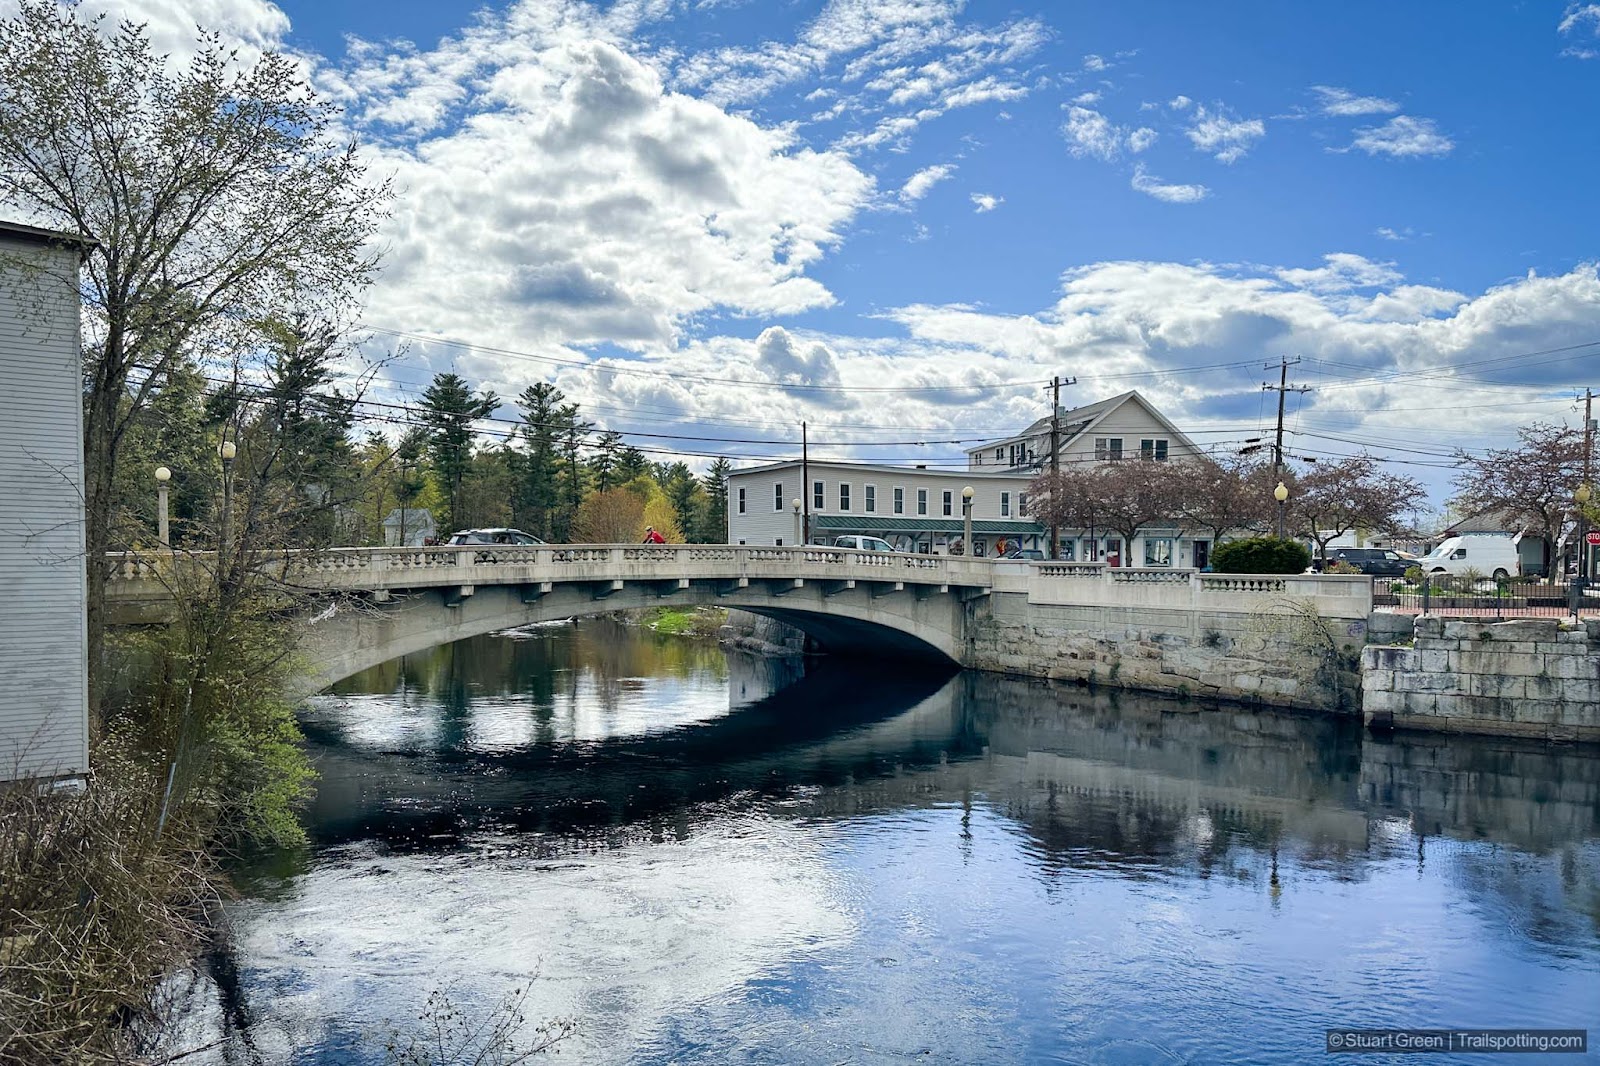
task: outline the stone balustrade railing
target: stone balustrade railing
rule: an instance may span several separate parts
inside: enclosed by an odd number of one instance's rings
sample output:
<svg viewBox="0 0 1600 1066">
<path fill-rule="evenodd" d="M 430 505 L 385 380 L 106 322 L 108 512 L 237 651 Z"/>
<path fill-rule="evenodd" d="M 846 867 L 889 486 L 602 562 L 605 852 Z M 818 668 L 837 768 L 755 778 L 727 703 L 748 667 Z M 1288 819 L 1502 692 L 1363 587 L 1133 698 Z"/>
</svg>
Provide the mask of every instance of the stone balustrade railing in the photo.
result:
<svg viewBox="0 0 1600 1066">
<path fill-rule="evenodd" d="M 1029 603 L 1044 605 L 1162 608 L 1230 612 L 1262 610 L 1291 599 L 1312 604 L 1324 617 L 1365 618 L 1372 610 L 1371 579 L 1364 575 L 1262 575 L 1206 573 L 1186 569 L 1113 567 L 1098 563 L 1045 563 L 1036 565 L 1036 576 L 1026 584 Z"/>
<path fill-rule="evenodd" d="M 285 552 L 261 559 L 261 570 L 291 586 L 353 590 L 582 580 L 721 579 L 853 579 L 982 588 L 992 586 L 993 560 L 875 552 L 811 546 L 779 547 L 715 545 L 586 545 L 513 545 L 353 548 Z M 160 595 L 162 573 L 174 567 L 209 567 L 211 553 L 124 553 L 112 559 L 110 591 L 113 596 Z"/>
</svg>

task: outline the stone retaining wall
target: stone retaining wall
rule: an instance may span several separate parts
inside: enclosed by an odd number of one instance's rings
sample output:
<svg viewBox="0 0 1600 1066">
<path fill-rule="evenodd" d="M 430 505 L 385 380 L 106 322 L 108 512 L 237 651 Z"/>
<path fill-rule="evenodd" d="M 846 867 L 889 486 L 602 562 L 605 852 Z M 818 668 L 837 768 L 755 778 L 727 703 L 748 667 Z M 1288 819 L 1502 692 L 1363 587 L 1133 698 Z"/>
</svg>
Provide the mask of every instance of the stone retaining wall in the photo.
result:
<svg viewBox="0 0 1600 1066">
<path fill-rule="evenodd" d="M 1529 620 L 1493 623 L 1420 617 L 1415 621 L 1412 647 L 1368 647 L 1363 653 L 1362 695 L 1364 719 L 1373 726 L 1600 742 L 1600 619 L 1565 628 L 1556 620 Z"/>
<path fill-rule="evenodd" d="M 968 625 L 968 666 L 981 670 L 1175 694 L 1349 713 L 1359 710 L 1359 653 L 1366 640 L 1366 619 L 1292 613 L 1288 603 L 1254 612 L 1041 605 L 1019 595 L 998 593 L 977 602 Z"/>
</svg>

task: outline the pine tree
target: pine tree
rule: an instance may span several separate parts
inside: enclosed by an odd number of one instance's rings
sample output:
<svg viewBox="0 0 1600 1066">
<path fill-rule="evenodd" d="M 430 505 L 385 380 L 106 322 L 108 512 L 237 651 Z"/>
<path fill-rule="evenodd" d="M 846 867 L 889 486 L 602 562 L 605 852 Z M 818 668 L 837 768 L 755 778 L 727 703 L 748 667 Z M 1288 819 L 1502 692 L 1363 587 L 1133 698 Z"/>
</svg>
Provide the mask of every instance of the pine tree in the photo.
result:
<svg viewBox="0 0 1600 1066">
<path fill-rule="evenodd" d="M 490 415 L 501 403 L 493 392 L 484 392 L 475 396 L 460 375 L 447 372 L 437 375 L 422 396 L 422 417 L 428 432 L 427 454 L 445 495 L 444 513 L 440 528 L 444 532 L 455 531 L 458 514 L 462 514 L 462 488 L 471 461 L 474 432 L 473 423 Z"/>
<path fill-rule="evenodd" d="M 624 447 L 620 432 L 608 430 L 602 433 L 598 441 L 593 447 L 593 454 L 589 463 L 589 467 L 599 491 L 604 492 L 627 479 L 619 476 L 619 467 Z"/>
<path fill-rule="evenodd" d="M 732 468 L 731 462 L 725 458 L 718 458 L 712 463 L 702 481 L 705 494 L 705 504 L 701 510 L 695 532 L 695 541 L 703 543 L 723 543 L 727 541 L 728 527 L 728 481 Z"/>
<path fill-rule="evenodd" d="M 560 436 L 565 426 L 562 418 L 564 394 L 552 383 L 540 382 L 525 388 L 517 400 L 523 414 L 523 422 L 518 431 L 526 450 L 516 458 L 515 469 L 517 480 L 515 523 L 521 528 L 547 540 L 554 539 L 557 514 L 562 509 Z"/>
</svg>

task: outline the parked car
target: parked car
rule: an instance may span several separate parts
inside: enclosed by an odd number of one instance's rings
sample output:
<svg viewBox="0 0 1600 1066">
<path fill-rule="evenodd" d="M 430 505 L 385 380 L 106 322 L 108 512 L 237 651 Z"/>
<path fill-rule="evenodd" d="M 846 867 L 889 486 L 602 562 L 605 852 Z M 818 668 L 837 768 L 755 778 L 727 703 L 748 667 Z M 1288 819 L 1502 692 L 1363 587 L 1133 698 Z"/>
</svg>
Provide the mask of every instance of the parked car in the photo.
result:
<svg viewBox="0 0 1600 1066">
<path fill-rule="evenodd" d="M 1488 535 L 1484 536 L 1460 536 L 1448 537 L 1433 550 L 1413 564 L 1430 574 L 1442 574 L 1459 575 L 1470 570 L 1498 581 L 1520 576 L 1520 556 L 1517 544 L 1509 537 Z"/>
<path fill-rule="evenodd" d="M 541 539 L 516 529 L 502 528 L 486 528 L 461 531 L 454 533 L 444 542 L 448 545 L 541 545 L 546 543 Z"/>
<path fill-rule="evenodd" d="M 858 535 L 848 535 L 835 538 L 832 543 L 832 547 L 856 550 L 883 552 L 897 552 L 895 548 L 882 538 Z"/>
<path fill-rule="evenodd" d="M 997 558 L 1008 560 L 1045 561 L 1045 555 L 1041 549 L 1021 548 L 1012 547 Z"/>
<path fill-rule="evenodd" d="M 1364 574 L 1379 576 L 1403 576 L 1407 569 L 1416 564 L 1414 560 L 1409 560 L 1395 550 L 1370 548 L 1332 548 L 1328 556 L 1313 568 L 1320 571 L 1341 562 L 1354 566 Z"/>
</svg>

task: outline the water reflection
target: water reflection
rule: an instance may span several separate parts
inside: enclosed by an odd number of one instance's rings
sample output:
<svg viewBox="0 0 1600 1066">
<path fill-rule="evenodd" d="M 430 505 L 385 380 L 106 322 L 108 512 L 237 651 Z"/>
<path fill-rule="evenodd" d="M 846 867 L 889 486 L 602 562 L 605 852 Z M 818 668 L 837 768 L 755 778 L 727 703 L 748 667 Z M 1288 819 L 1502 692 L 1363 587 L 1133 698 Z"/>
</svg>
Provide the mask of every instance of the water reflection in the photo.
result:
<svg viewBox="0 0 1600 1066">
<path fill-rule="evenodd" d="M 359 676 L 309 709 L 306 724 L 324 778 L 311 818 L 315 848 L 253 869 L 239 914 L 239 967 L 269 1060 L 380 1062 L 370 1043 L 383 1019 L 402 1020 L 441 983 L 483 1000 L 538 969 L 534 1016 L 571 1015 L 584 1025 L 565 1053 L 582 1061 L 876 1061 L 886 1056 L 955 1061 L 1299 1061 L 1319 1054 L 1325 1025 L 1594 1025 L 1600 960 L 1600 757 L 1574 749 L 1441 738 L 1371 739 L 1348 721 L 1194 705 L 1004 679 L 753 659 L 601 621 L 468 641 Z"/>
</svg>

